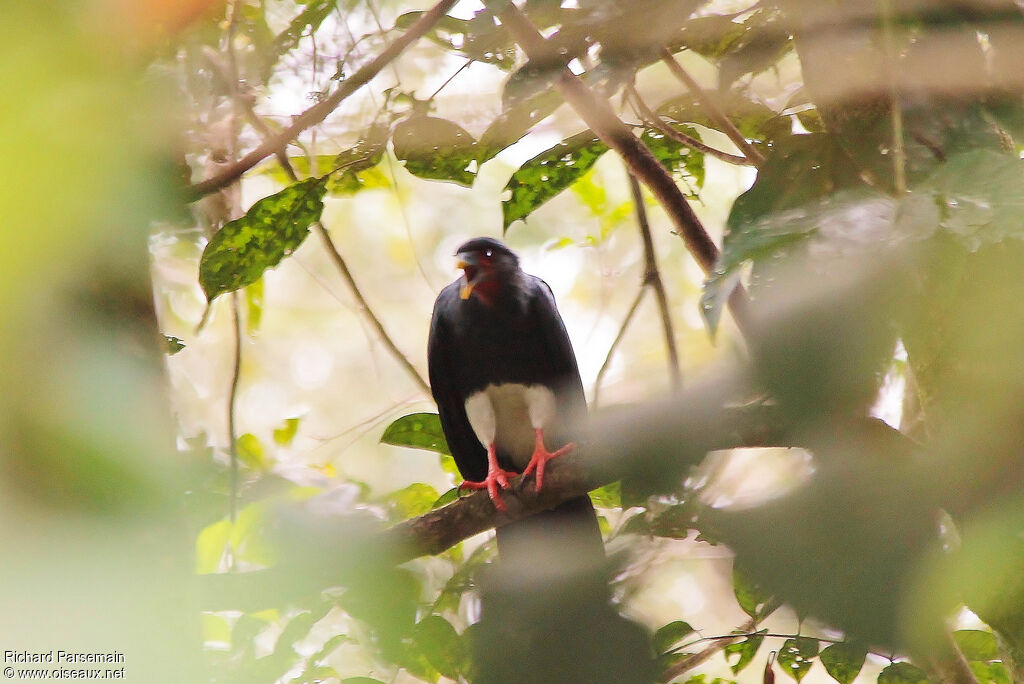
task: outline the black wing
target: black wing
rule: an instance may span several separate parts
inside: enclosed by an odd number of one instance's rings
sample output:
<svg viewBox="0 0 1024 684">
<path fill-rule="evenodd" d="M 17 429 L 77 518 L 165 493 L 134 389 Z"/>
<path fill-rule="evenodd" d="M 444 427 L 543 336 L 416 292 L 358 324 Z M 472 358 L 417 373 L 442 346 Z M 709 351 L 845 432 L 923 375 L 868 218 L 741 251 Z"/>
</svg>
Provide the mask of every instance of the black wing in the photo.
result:
<svg viewBox="0 0 1024 684">
<path fill-rule="evenodd" d="M 465 395 L 458 389 L 454 367 L 454 346 L 450 326 L 450 314 L 458 304 L 458 282 L 443 289 L 436 300 L 432 316 L 428 342 L 428 371 L 432 393 L 439 410 L 441 425 L 453 457 L 460 472 L 466 480 L 480 481 L 485 478 L 487 471 L 487 459 L 486 452 L 473 431 L 465 411 Z"/>
<path fill-rule="evenodd" d="M 561 420 L 568 430 L 574 432 L 582 424 L 586 417 L 586 401 L 575 355 L 566 328 L 557 308 L 553 292 L 544 280 L 531 275 L 533 282 L 530 306 L 531 326 L 542 339 L 545 348 L 550 374 L 550 385 L 555 393 Z"/>
</svg>

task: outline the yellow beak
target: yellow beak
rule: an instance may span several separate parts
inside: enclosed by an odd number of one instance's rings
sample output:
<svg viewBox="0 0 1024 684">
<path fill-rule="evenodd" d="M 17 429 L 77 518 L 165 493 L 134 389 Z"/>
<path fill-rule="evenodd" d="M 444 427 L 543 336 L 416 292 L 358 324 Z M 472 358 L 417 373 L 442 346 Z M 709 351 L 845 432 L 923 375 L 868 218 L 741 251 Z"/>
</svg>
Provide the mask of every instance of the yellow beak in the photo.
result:
<svg viewBox="0 0 1024 684">
<path fill-rule="evenodd" d="M 462 285 L 460 289 L 460 298 L 464 300 L 468 299 L 470 296 L 474 287 L 474 284 L 470 282 L 464 274 Z M 472 264 L 465 260 L 460 258 L 457 262 L 456 267 L 460 269 L 464 269 L 472 265 Z"/>
</svg>

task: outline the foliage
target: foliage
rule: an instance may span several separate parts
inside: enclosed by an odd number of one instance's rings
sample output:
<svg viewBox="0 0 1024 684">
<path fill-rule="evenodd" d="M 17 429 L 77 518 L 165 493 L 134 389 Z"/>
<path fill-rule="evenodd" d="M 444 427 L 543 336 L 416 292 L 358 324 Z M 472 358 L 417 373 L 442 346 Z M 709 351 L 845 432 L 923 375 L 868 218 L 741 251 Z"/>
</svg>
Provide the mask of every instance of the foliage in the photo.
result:
<svg viewBox="0 0 1024 684">
<path fill-rule="evenodd" d="M 403 55 L 346 94 L 368 63 L 432 16 L 420 7 L 331 0 L 258 0 L 212 9 L 188 30 L 164 36 L 152 53 L 153 73 L 169 73 L 186 108 L 178 153 L 190 179 L 215 179 L 292 124 L 302 126 L 242 172 L 241 187 L 263 195 L 244 210 L 234 178 L 210 189 L 188 218 L 193 244 L 205 240 L 197 275 L 208 308 L 231 306 L 238 321 L 229 437 L 190 434 L 206 472 L 193 529 L 197 572 L 219 577 L 288 571 L 267 604 L 204 614 L 207 661 L 216 681 L 486 681 L 475 655 L 495 646 L 475 623 L 474 600 L 493 570 L 494 543 L 468 539 L 433 559 L 392 567 L 372 541 L 379 522 L 407 519 L 444 508 L 458 498 L 458 475 L 438 418 L 425 401 L 368 419 L 381 443 L 430 453 L 415 465 L 416 480 L 380 487 L 366 463 L 338 477 L 345 451 L 293 412 L 237 429 L 238 391 L 259 376 L 247 354 L 302 318 L 283 315 L 272 270 L 298 265 L 318 280 L 318 265 L 292 257 L 317 222 L 328 223 L 329 258 L 352 291 L 358 320 L 382 340 L 391 325 L 378 309 L 404 297 L 357 289 L 361 279 L 383 288 L 409 250 L 360 223 L 401 214 L 408 241 L 422 251 L 466 233 L 498 233 L 529 243 L 545 243 L 567 261 L 593 254 L 605 279 L 643 271 L 633 288 L 653 285 L 652 264 L 660 264 L 672 297 L 662 328 L 710 358 L 708 343 L 670 328 L 698 295 L 680 255 L 669 251 L 659 213 L 649 255 L 623 230 L 638 208 L 615 187 L 614 135 L 634 135 L 659 165 L 653 172 L 699 210 L 694 216 L 665 202 L 676 231 L 721 208 L 726 219 L 720 254 L 700 291 L 700 310 L 712 335 L 745 335 L 741 379 L 690 399 L 709 411 L 763 397 L 777 410 L 782 445 L 807 448 L 814 466 L 805 486 L 746 509 L 708 506 L 717 477 L 698 464 L 716 445 L 671 439 L 681 419 L 646 403 L 634 415 L 661 415 L 660 423 L 623 422 L 621 459 L 629 476 L 592 492 L 610 548 L 633 551 L 718 543 L 736 554 L 731 599 L 748 626 L 729 634 L 706 634 L 701 614 L 676 615 L 645 626 L 661 671 L 697 684 L 708 676 L 683 670 L 706 648 L 714 649 L 719 669 L 752 680 L 763 661 L 799 682 L 817 666 L 841 684 L 875 675 L 867 645 L 890 662 L 876 676 L 880 684 L 929 681 L 962 659 L 980 683 L 1021 681 L 1024 652 L 1024 590 L 1019 579 L 1021 494 L 1005 483 L 1019 481 L 1020 414 L 1024 233 L 1023 109 L 1016 48 L 1024 20 L 1014 3 L 822 3 L 805 0 L 754 3 L 739 12 L 722 2 L 519 2 L 523 15 L 548 42 L 540 54 L 506 28 L 501 3 L 439 17 Z M 644 592 L 655 554 L 623 554 L 610 576 L 617 609 Z M 201 334 L 164 313 L 169 366 L 201 354 Z M 882 399 L 892 403 L 894 384 L 903 388 L 903 433 L 863 419 Z M 626 280 L 605 289 L 585 268 L 564 299 L 600 298 L 602 314 Z M 580 106 L 563 68 L 580 76 L 577 87 L 613 104 L 621 131 Z M 750 186 L 722 199 L 719 156 L 754 167 Z M 505 196 L 488 200 L 494 225 L 467 225 L 465 208 L 503 182 Z M 385 254 L 350 268 L 335 245 L 361 241 Z M 964 605 L 984 622 L 983 628 L 945 633 L 945 619 Z M 273 102 L 294 101 L 297 79 L 310 102 L 308 110 L 269 114 Z M 411 332 L 381 345 L 395 358 L 424 345 Z M 407 211 L 407 196 L 423 182 L 435 198 L 428 211 Z M 619 104 L 634 87 L 652 106 L 642 116 Z M 613 638 L 580 620 L 581 634 L 610 652 Z M 775 630 L 780 604 L 796 611 L 798 629 Z M 674 79 L 665 57 L 704 83 L 699 90 Z M 709 419 L 706 426 L 746 445 L 744 430 Z M 658 334 L 645 334 L 630 359 L 651 357 Z M 935 532 L 937 510 L 950 519 L 946 538 Z M 745 158 L 721 154 L 740 135 Z M 418 357 L 396 359 L 409 375 L 417 374 Z M 246 288 L 244 314 L 235 298 L 217 297 Z M 672 130 L 703 143 L 699 150 L 678 141 Z M 796 480 L 791 468 L 776 466 L 778 481 Z M 223 431 L 223 407 L 209 430 Z M 324 508 L 338 517 L 318 528 Z M 345 657 L 366 666 L 345 672 Z"/>
</svg>

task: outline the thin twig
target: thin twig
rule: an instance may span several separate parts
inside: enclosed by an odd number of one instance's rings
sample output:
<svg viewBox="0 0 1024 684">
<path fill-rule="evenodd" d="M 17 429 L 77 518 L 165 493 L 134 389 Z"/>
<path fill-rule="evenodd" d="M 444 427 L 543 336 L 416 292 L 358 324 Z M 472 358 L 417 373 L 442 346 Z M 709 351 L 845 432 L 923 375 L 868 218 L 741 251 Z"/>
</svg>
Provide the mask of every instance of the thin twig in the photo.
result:
<svg viewBox="0 0 1024 684">
<path fill-rule="evenodd" d="M 640 184 L 634 175 L 629 174 L 629 181 L 638 225 L 644 245 L 645 265 L 643 280 L 645 285 L 651 287 L 655 293 L 665 339 L 671 385 L 673 394 L 677 394 L 682 386 L 679 358 L 677 350 L 666 291 L 658 268 L 652 234 L 647 216 Z"/>
<path fill-rule="evenodd" d="M 892 134 L 894 185 L 896 192 L 900 195 L 905 194 L 907 190 L 906 175 L 906 156 L 904 140 L 903 119 L 896 72 L 896 59 L 892 26 L 893 21 L 891 4 L 889 0 L 879 0 L 882 7 L 882 26 L 884 50 L 886 65 L 886 76 L 892 108 L 891 123 Z"/>
<path fill-rule="evenodd" d="M 594 390 L 593 408 L 596 408 L 599 402 L 599 392 L 601 384 L 616 350 L 622 339 L 623 339 L 629 325 L 637 311 L 647 290 L 646 284 L 642 283 L 621 325 L 618 333 L 609 348 L 604 361 L 595 379 Z"/>
<path fill-rule="evenodd" d="M 341 82 L 336 90 L 329 96 L 297 116 L 291 125 L 263 143 L 217 175 L 194 184 L 186 188 L 184 193 L 187 201 L 192 202 L 233 182 L 266 157 L 285 146 L 306 129 L 321 122 L 347 98 L 368 82 L 410 45 L 425 33 L 456 4 L 457 0 L 440 0 L 436 5 L 426 12 L 405 32 L 369 63 L 357 70 L 353 75 Z"/>
<path fill-rule="evenodd" d="M 430 397 L 430 389 L 428 384 L 413 365 L 398 348 L 387 332 L 379 318 L 375 314 L 362 293 L 345 261 L 322 223 L 318 221 L 313 224 L 314 229 L 320 236 L 332 260 L 335 264 L 356 300 L 358 306 L 366 318 L 376 330 L 385 346 L 395 359 L 410 376 L 421 390 Z"/>
<path fill-rule="evenodd" d="M 697 653 L 689 656 L 669 667 L 662 673 L 661 681 L 668 682 L 682 674 L 702 664 L 715 655 L 723 650 L 729 645 L 747 637 L 749 632 L 756 627 L 756 621 L 752 618 L 737 629 L 740 633 L 723 638 L 715 638 L 712 643 Z"/>
<path fill-rule="evenodd" d="M 719 254 L 718 249 L 671 176 L 645 145 L 641 143 L 618 117 L 607 100 L 598 96 L 566 66 L 562 66 L 554 85 L 570 105 L 603 142 L 618 153 L 628 165 L 630 171 L 649 188 L 671 218 L 685 244 L 703 270 L 709 274 L 713 271 Z M 484 0 L 484 5 L 496 14 L 515 40 L 535 63 L 557 64 L 559 59 L 557 49 L 548 42 L 514 4 L 500 0 Z M 730 310 L 741 332 L 748 337 L 751 333 L 751 322 L 746 294 L 742 285 L 737 285 L 728 299 Z"/>
<path fill-rule="evenodd" d="M 228 428 L 230 467 L 229 519 L 233 524 L 237 519 L 239 492 L 239 461 L 237 449 L 237 434 L 236 417 L 237 399 L 240 377 L 243 332 L 239 313 L 238 292 L 231 292 L 231 308 L 234 340 L 232 373 L 228 399 Z"/>
<path fill-rule="evenodd" d="M 744 136 L 712 99 L 678 62 L 668 48 L 662 48 L 662 59 L 671 71 L 700 101 L 711 118 L 720 126 L 722 130 L 754 165 L 759 166 L 764 162 L 764 157 Z"/>
<path fill-rule="evenodd" d="M 754 166 L 754 161 L 744 156 L 731 154 L 710 146 L 697 139 L 678 130 L 669 125 L 646 104 L 639 95 L 634 86 L 631 84 L 627 86 L 627 93 L 636 107 L 639 115 L 644 122 L 657 129 L 671 139 L 686 146 L 731 164 Z"/>
</svg>

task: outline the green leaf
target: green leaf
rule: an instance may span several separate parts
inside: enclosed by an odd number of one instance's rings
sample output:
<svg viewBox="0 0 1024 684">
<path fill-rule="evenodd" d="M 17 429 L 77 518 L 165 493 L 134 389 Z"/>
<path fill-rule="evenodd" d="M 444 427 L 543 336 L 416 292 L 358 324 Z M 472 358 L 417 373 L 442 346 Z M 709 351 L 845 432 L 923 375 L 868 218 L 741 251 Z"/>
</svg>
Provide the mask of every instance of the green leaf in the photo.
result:
<svg viewBox="0 0 1024 684">
<path fill-rule="evenodd" d="M 891 664 L 882 670 L 877 679 L 878 684 L 928 684 L 928 679 L 927 675 L 924 671 L 908 662 L 899 662 Z"/>
<path fill-rule="evenodd" d="M 659 628 L 656 632 L 653 638 L 653 644 L 657 653 L 661 654 L 666 652 L 686 637 L 695 631 L 687 622 L 681 621 L 673 621 Z"/>
<path fill-rule="evenodd" d="M 381 443 L 427 450 L 446 455 L 450 455 L 450 450 L 447 444 L 440 421 L 439 415 L 434 413 L 415 413 L 401 417 L 390 424 L 385 430 L 380 439 Z"/>
<path fill-rule="evenodd" d="M 436 490 L 430 485 L 423 483 L 414 483 L 387 496 L 386 500 L 392 503 L 400 518 L 404 519 L 414 517 L 432 510 L 435 501 L 439 498 Z"/>
<path fill-rule="evenodd" d="M 756 74 L 775 66 L 784 54 L 790 51 L 793 45 L 786 22 L 779 19 L 773 12 L 763 11 L 757 13 L 743 25 L 749 28 L 741 39 L 732 44 L 719 61 L 719 90 L 725 90 L 740 77 L 746 74 Z"/>
<path fill-rule="evenodd" d="M 717 106 L 740 131 L 743 136 L 749 140 L 765 142 L 786 140 L 792 137 L 792 124 L 788 116 L 783 116 L 762 104 L 752 100 L 742 93 L 735 91 L 706 93 L 714 99 Z M 680 123 L 696 124 L 715 130 L 720 130 L 720 125 L 707 114 L 707 109 L 701 98 L 691 93 L 687 93 L 664 102 L 655 109 L 656 113 Z"/>
<path fill-rule="evenodd" d="M 439 508 L 459 499 L 460 487 L 453 487 L 445 492 L 435 500 L 431 506 L 431 510 Z"/>
<path fill-rule="evenodd" d="M 275 266 L 300 245 L 308 234 L 310 225 L 319 220 L 323 207 L 322 199 L 325 193 L 325 178 L 309 178 L 255 203 L 244 216 L 228 223 L 215 234 L 205 248 L 200 261 L 199 280 L 209 302 L 219 295 L 257 282 L 267 268 Z"/>
<path fill-rule="evenodd" d="M 404 161 L 406 169 L 414 175 L 427 179 L 452 181 L 465 186 L 471 186 L 476 173 L 467 169 L 471 164 L 476 165 L 476 140 L 458 124 L 444 119 L 416 114 L 395 125 L 392 137 L 393 148 L 397 158 Z"/>
<path fill-rule="evenodd" d="M 763 630 L 741 641 L 727 645 L 724 650 L 727 659 L 734 654 L 739 656 L 735 663 L 729 664 L 733 674 L 737 674 L 749 664 L 755 656 L 762 643 L 767 630 Z"/>
<path fill-rule="evenodd" d="M 733 586 L 736 599 L 740 607 L 747 615 L 756 620 L 764 617 L 763 612 L 768 604 L 771 597 L 767 595 L 737 567 L 733 568 Z"/>
<path fill-rule="evenodd" d="M 163 335 L 166 343 L 166 353 L 169 355 L 174 355 L 186 347 L 182 339 L 175 337 L 176 336 Z"/>
<path fill-rule="evenodd" d="M 690 532 L 695 527 L 696 511 L 695 505 L 688 500 L 682 503 L 673 505 L 658 513 L 650 523 L 648 533 L 654 536 L 675 539 L 683 539 L 689 536 Z"/>
<path fill-rule="evenodd" d="M 230 520 L 224 519 L 207 526 L 200 532 L 196 539 L 196 573 L 205 574 L 217 572 L 227 544 L 231 530 Z"/>
<path fill-rule="evenodd" d="M 813 665 L 813 660 L 819 653 L 819 640 L 808 637 L 794 637 L 786 640 L 778 653 L 778 663 L 784 672 L 799 682 Z"/>
<path fill-rule="evenodd" d="M 248 467 L 255 470 L 264 470 L 270 465 L 264 451 L 263 446 L 258 437 L 250 433 L 246 433 L 236 438 L 236 452 L 240 461 Z"/>
<path fill-rule="evenodd" d="M 590 496 L 595 505 L 606 508 L 617 508 L 621 506 L 621 481 L 616 481 L 591 491 Z"/>
<path fill-rule="evenodd" d="M 368 677 L 361 677 L 353 677 L 342 679 L 339 684 L 388 684 L 380 680 Z"/>
<path fill-rule="evenodd" d="M 820 654 L 819 658 L 829 675 L 842 684 L 851 684 L 862 668 L 868 651 L 858 644 L 847 642 L 842 642 L 829 645 Z"/>
<path fill-rule="evenodd" d="M 311 0 L 304 8 L 274 40 L 273 47 L 273 53 L 279 56 L 290 51 L 296 47 L 303 36 L 316 31 L 325 18 L 335 9 L 338 0 Z"/>
<path fill-rule="evenodd" d="M 506 108 L 488 127 L 482 135 L 477 146 L 477 159 L 480 164 L 490 160 L 500 152 L 519 140 L 538 123 L 555 111 L 563 101 L 557 90 L 549 89 L 535 96 Z"/>
<path fill-rule="evenodd" d="M 324 173 L 337 169 L 328 184 L 328 191 L 333 195 L 345 196 L 354 194 L 360 190 L 378 187 L 389 187 L 391 181 L 376 168 L 382 160 L 391 131 L 390 126 L 382 123 L 375 123 L 369 127 L 357 143 L 352 147 L 343 151 L 330 159 L 329 167 L 324 169 L 319 173 Z"/>
<path fill-rule="evenodd" d="M 253 335 L 259 328 L 261 323 L 262 317 L 264 298 L 264 281 L 262 277 L 244 289 L 246 308 L 246 334 Z"/>
<path fill-rule="evenodd" d="M 457 680 L 466 669 L 468 657 L 462 641 L 452 625 L 440 615 L 429 615 L 417 623 L 413 630 L 413 638 L 431 665 L 439 672 L 446 677 Z"/>
<path fill-rule="evenodd" d="M 1012 684 L 1012 681 L 1004 664 L 1000 662 L 987 663 L 976 661 L 970 661 L 968 664 L 979 684 Z"/>
<path fill-rule="evenodd" d="M 960 651 L 968 661 L 979 661 L 986 662 L 1000 659 L 999 647 L 993 633 L 980 630 L 959 630 L 954 632 L 953 636 Z"/>
<path fill-rule="evenodd" d="M 584 175 L 603 153 L 609 149 L 588 129 L 563 141 L 529 160 L 513 173 L 504 190 L 512 191 L 510 198 L 502 202 L 504 232 L 514 221 L 525 218 L 542 204 L 558 194 Z"/>
<path fill-rule="evenodd" d="M 298 430 L 300 419 L 296 418 L 287 418 L 282 427 L 273 430 L 273 439 L 275 443 L 281 446 L 287 446 L 291 444 Z"/>
<path fill-rule="evenodd" d="M 659 130 L 647 127 L 641 135 L 640 139 L 669 172 L 680 176 L 687 182 L 692 184 L 697 191 L 703 187 L 705 175 L 703 153 L 690 148 L 668 136 Z M 697 130 L 692 127 L 680 124 L 669 124 L 672 128 L 700 141 L 700 136 Z"/>
</svg>

